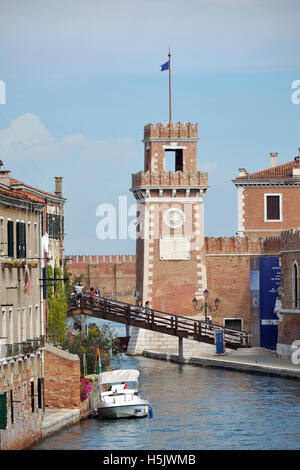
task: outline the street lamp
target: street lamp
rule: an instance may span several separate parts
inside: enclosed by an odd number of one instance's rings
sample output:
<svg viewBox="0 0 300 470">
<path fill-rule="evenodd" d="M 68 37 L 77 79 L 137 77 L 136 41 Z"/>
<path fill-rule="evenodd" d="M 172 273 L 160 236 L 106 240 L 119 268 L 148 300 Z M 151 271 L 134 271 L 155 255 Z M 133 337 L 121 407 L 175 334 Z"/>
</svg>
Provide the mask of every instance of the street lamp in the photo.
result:
<svg viewBox="0 0 300 470">
<path fill-rule="evenodd" d="M 205 323 L 207 323 L 207 312 L 213 312 L 218 310 L 221 301 L 217 297 L 214 302 L 215 306 L 216 307 L 212 307 L 208 302 L 208 298 L 209 292 L 206 288 L 203 293 L 204 297 L 204 304 L 203 302 L 198 310 L 197 307 L 198 301 L 195 297 L 192 301 L 194 309 L 194 311 L 200 312 L 204 310 L 205 318 Z"/>
</svg>

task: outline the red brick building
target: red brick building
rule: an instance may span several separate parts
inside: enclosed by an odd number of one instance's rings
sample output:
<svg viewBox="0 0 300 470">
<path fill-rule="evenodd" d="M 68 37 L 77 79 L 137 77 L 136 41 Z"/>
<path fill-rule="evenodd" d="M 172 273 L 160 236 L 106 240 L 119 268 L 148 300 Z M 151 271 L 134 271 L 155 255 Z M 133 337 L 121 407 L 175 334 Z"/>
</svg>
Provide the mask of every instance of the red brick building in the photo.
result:
<svg viewBox="0 0 300 470">
<path fill-rule="evenodd" d="M 240 169 L 238 177 L 232 181 L 237 186 L 238 204 L 238 235 L 242 237 L 244 236 L 255 237 L 265 237 L 273 235 L 280 235 L 281 230 L 288 230 L 289 228 L 300 227 L 300 213 L 299 209 L 300 203 L 300 165 L 298 156 L 288 163 L 277 165 L 277 153 L 271 153 L 271 167 L 264 170 L 248 174 L 245 169 Z"/>
<path fill-rule="evenodd" d="M 281 312 L 282 320 L 279 325 L 277 349 L 277 353 L 281 355 L 291 356 L 293 349 L 292 345 L 294 341 L 299 341 L 298 348 L 300 345 L 300 298 L 299 294 L 300 290 L 300 229 L 290 229 L 290 230 L 282 232 L 278 240 L 280 247 L 280 252 L 282 268 L 282 307 Z"/>
</svg>

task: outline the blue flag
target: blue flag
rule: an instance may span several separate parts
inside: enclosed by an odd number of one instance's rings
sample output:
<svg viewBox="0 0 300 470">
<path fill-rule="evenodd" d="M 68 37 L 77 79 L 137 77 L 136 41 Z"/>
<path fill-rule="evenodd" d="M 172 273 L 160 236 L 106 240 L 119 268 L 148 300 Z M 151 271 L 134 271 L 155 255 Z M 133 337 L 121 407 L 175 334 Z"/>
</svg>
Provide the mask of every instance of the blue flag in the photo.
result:
<svg viewBox="0 0 300 470">
<path fill-rule="evenodd" d="M 167 62 L 161 65 L 161 71 L 168 70 L 169 68 L 169 61 L 167 61 Z"/>
</svg>

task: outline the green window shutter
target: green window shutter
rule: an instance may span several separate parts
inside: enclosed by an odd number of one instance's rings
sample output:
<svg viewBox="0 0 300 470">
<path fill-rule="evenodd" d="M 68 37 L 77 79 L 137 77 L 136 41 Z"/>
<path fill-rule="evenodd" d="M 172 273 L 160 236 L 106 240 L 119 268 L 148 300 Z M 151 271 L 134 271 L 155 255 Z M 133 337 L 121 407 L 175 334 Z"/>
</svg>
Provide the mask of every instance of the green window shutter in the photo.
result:
<svg viewBox="0 0 300 470">
<path fill-rule="evenodd" d="M 61 233 L 61 229 L 60 225 L 61 223 L 61 219 L 59 215 L 57 215 L 57 238 L 60 239 Z"/>
<path fill-rule="evenodd" d="M 17 222 L 17 227 L 16 225 L 17 231 L 17 258 L 25 258 L 26 256 L 26 227 L 25 223 L 19 222 Z"/>
<path fill-rule="evenodd" d="M 47 269 L 48 268 L 44 267 L 42 269 L 43 286 L 43 299 L 45 300 L 47 297 Z"/>
<path fill-rule="evenodd" d="M 10 257 L 14 257 L 14 222 L 9 220 L 7 223 L 7 234 L 8 252 L 8 256 Z"/>
<path fill-rule="evenodd" d="M 51 216 L 53 217 L 53 238 L 56 239 L 57 237 L 57 220 L 56 215 Z"/>
<path fill-rule="evenodd" d="M 64 216 L 62 216 L 62 239 L 64 239 Z"/>
<path fill-rule="evenodd" d="M 5 430 L 7 427 L 7 392 L 2 393 L 4 394 L 0 394 L 0 429 Z"/>
<path fill-rule="evenodd" d="M 26 258 L 26 225 L 25 223 L 21 223 L 21 256 L 22 258 Z"/>
<path fill-rule="evenodd" d="M 20 222 L 17 222 L 16 225 L 16 233 L 17 237 L 16 241 L 17 245 L 17 251 L 16 256 L 17 258 L 21 258 L 21 231 Z"/>
<path fill-rule="evenodd" d="M 49 237 L 52 238 L 53 238 L 53 215 L 51 214 L 49 214 Z"/>
</svg>

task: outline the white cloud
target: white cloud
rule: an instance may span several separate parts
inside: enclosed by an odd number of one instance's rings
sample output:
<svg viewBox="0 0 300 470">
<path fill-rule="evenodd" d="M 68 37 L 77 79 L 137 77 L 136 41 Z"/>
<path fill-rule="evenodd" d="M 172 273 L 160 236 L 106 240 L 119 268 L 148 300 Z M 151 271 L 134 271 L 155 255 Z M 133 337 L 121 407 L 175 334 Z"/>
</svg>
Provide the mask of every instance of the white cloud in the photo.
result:
<svg viewBox="0 0 300 470">
<path fill-rule="evenodd" d="M 123 138 L 112 140 L 93 140 L 88 138 L 82 134 L 72 135 L 67 135 L 60 139 L 55 138 L 46 128 L 37 116 L 33 114 L 28 113 L 20 116 L 12 121 L 7 129 L 0 130 L 0 151 L 2 155 L 7 156 L 8 161 L 14 164 L 24 160 L 28 164 L 52 162 L 53 163 L 58 160 L 60 165 L 68 165 L 76 160 L 80 161 L 83 160 L 92 164 L 97 162 L 102 164 L 107 161 L 113 167 L 120 164 L 124 158 L 128 158 L 131 155 L 137 155 L 135 142 L 131 139 L 127 138 Z"/>
</svg>

